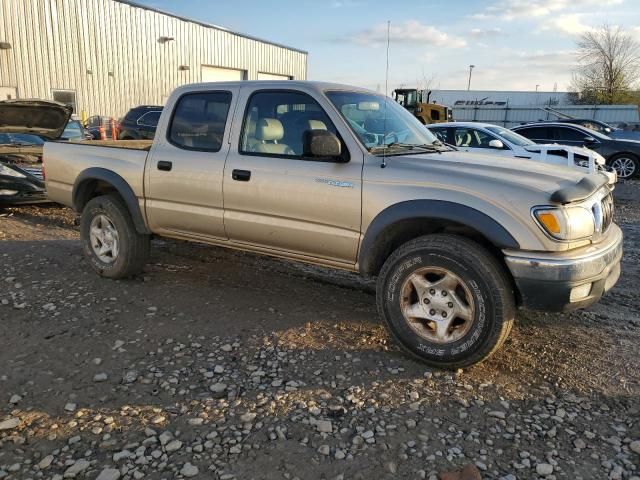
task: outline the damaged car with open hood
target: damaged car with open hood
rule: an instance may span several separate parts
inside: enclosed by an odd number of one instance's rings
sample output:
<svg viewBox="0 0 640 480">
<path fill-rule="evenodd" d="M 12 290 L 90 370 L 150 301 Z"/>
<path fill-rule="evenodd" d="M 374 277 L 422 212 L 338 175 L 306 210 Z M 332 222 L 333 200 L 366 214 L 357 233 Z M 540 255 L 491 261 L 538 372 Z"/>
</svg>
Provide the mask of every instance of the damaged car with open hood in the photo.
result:
<svg viewBox="0 0 640 480">
<path fill-rule="evenodd" d="M 43 147 L 47 139 L 58 139 L 62 134 L 71 114 L 71 108 L 56 102 L 36 100 L 9 100 L 0 102 L 0 207 L 48 202 L 43 174 L 42 161 Z"/>
</svg>

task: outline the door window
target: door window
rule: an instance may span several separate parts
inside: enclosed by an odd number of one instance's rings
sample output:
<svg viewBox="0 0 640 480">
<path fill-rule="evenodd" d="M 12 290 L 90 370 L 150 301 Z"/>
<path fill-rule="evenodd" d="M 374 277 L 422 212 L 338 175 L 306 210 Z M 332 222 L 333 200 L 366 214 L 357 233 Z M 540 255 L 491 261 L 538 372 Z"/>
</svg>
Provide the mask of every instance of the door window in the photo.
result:
<svg viewBox="0 0 640 480">
<path fill-rule="evenodd" d="M 151 111 L 153 112 L 148 112 L 141 116 L 137 121 L 138 125 L 143 126 L 155 128 L 158 124 L 162 112 L 156 111 Z"/>
<path fill-rule="evenodd" d="M 491 140 L 497 139 L 491 135 L 479 130 L 472 128 L 456 128 L 455 135 L 456 146 L 460 147 L 475 148 L 492 148 L 489 144 Z"/>
<path fill-rule="evenodd" d="M 178 100 L 168 133 L 168 141 L 181 149 L 216 152 L 221 149 L 228 114 L 232 97 L 231 92 L 204 92 L 184 95 Z"/>
<path fill-rule="evenodd" d="M 589 136 L 589 133 L 580 131 L 576 129 L 565 127 L 552 127 L 553 136 L 555 140 L 567 141 L 578 142 L 583 142 L 585 137 Z"/>
<path fill-rule="evenodd" d="M 259 91 L 251 96 L 245 115 L 239 152 L 247 154 L 297 158 L 303 159 L 304 133 L 311 130 L 325 130 L 338 135 L 335 127 L 320 105 L 310 96 L 302 92 L 284 91 Z M 343 146 L 343 152 L 347 148 Z"/>
<path fill-rule="evenodd" d="M 447 134 L 447 129 L 445 128 L 431 128 L 429 129 L 441 142 L 446 143 L 448 143 Z"/>
<path fill-rule="evenodd" d="M 520 128 L 516 130 L 517 133 L 523 136 L 532 140 L 549 140 L 550 138 L 547 127 L 528 127 L 526 128 Z"/>
</svg>

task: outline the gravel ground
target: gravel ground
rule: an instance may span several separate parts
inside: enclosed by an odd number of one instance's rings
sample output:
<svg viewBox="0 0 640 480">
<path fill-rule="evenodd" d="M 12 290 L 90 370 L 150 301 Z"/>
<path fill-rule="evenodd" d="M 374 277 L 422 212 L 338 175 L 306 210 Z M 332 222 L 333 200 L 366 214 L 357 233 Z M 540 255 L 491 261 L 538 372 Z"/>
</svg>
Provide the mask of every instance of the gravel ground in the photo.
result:
<svg viewBox="0 0 640 480">
<path fill-rule="evenodd" d="M 233 479 L 358 479 L 436 478 L 441 473 L 474 463 L 485 479 L 636 479 L 640 478 L 640 301 L 638 297 L 640 244 L 640 199 L 633 194 L 634 183 L 617 205 L 617 220 L 625 231 L 624 273 L 617 287 L 592 309 L 568 314 L 521 313 L 506 346 L 486 363 L 459 372 L 434 371 L 404 356 L 389 340 L 376 315 L 373 285 L 349 274 L 200 245 L 157 239 L 145 275 L 129 281 L 108 281 L 96 276 L 82 257 L 73 215 L 68 209 L 47 206 L 6 209 L 0 217 L 0 479 L 159 479 L 182 478 Z"/>
</svg>

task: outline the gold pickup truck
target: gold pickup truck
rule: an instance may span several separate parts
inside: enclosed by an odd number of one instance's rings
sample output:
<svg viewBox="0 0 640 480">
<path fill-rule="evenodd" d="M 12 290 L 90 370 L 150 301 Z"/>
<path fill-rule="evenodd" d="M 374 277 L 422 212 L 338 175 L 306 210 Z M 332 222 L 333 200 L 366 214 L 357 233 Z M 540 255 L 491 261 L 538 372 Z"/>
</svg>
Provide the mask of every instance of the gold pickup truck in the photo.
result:
<svg viewBox="0 0 640 480">
<path fill-rule="evenodd" d="M 354 87 L 324 83 L 288 81 L 197 84 L 180 87 L 171 96 L 162 113 L 152 145 L 119 143 L 106 146 L 52 142 L 45 144 L 44 161 L 49 199 L 72 207 L 81 214 L 81 237 L 84 251 L 94 269 L 105 278 L 123 278 L 142 272 L 154 234 L 267 254 L 376 276 L 378 311 L 395 339 L 411 354 L 429 364 L 451 368 L 464 367 L 483 360 L 500 347 L 509 334 L 518 307 L 560 312 L 585 307 L 597 301 L 619 279 L 622 250 L 622 232 L 613 221 L 612 188 L 604 175 L 518 159 L 466 154 L 441 143 L 404 108 L 380 94 Z"/>
</svg>

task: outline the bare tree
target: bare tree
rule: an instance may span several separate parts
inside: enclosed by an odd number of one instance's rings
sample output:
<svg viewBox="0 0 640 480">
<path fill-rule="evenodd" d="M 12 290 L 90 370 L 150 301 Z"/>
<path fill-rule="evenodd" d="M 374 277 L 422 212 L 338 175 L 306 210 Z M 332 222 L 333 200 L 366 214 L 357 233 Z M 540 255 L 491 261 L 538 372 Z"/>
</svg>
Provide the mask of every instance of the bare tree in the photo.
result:
<svg viewBox="0 0 640 480">
<path fill-rule="evenodd" d="M 631 91 L 635 86 L 640 73 L 640 45 L 631 35 L 620 27 L 615 27 L 605 24 L 601 28 L 584 33 L 577 42 L 578 58 L 578 65 L 572 81 L 572 89 L 579 93 L 582 101 L 586 103 L 616 103 L 629 101 Z"/>
</svg>

